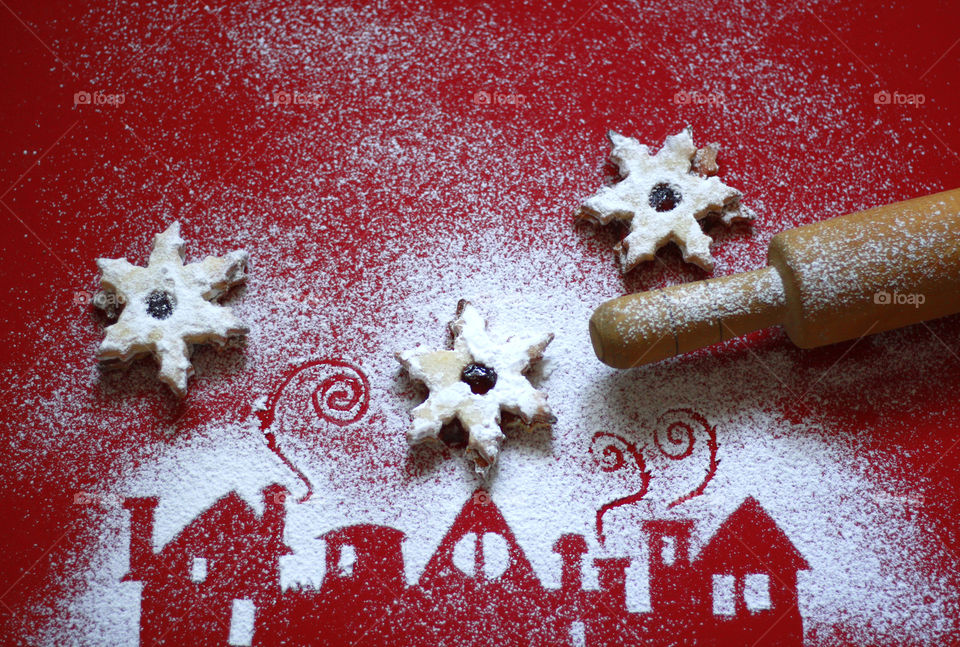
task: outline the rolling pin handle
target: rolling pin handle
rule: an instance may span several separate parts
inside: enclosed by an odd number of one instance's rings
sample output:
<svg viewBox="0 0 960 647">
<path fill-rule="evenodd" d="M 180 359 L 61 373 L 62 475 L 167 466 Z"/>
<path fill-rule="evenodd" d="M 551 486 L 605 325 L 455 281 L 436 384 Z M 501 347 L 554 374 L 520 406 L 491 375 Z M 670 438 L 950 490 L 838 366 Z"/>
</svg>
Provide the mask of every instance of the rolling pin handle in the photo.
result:
<svg viewBox="0 0 960 647">
<path fill-rule="evenodd" d="M 677 285 L 654 291 L 624 296 L 602 304 L 591 317 L 589 327 L 592 344 L 598 359 L 615 368 L 629 368 L 654 362 L 721 342 L 781 322 L 786 308 L 786 299 L 780 274 L 772 266 L 726 277 Z"/>
</svg>

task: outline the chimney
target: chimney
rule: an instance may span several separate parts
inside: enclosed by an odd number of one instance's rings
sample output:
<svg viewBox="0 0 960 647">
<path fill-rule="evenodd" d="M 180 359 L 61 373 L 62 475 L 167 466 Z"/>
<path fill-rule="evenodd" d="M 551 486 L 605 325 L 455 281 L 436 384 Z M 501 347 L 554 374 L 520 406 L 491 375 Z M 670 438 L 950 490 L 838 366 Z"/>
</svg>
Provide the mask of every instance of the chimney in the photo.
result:
<svg viewBox="0 0 960 647">
<path fill-rule="evenodd" d="M 404 562 L 402 547 L 405 536 L 403 532 L 389 527 L 372 524 L 358 524 L 332 530 L 320 536 L 326 543 L 326 572 L 324 585 L 347 585 L 355 587 L 354 594 L 384 599 L 385 593 L 398 593 L 405 589 Z"/>
<path fill-rule="evenodd" d="M 158 500 L 154 497 L 148 498 L 126 498 L 123 507 L 131 512 L 130 529 L 129 572 L 123 577 L 121 581 L 143 581 L 148 577 L 153 566 L 155 558 L 153 547 L 154 515 Z"/>
<path fill-rule="evenodd" d="M 288 495 L 287 489 L 282 485 L 273 483 L 262 490 L 264 509 L 262 520 L 264 529 L 268 531 L 270 539 L 282 543 L 285 520 L 285 502 Z"/>
<path fill-rule="evenodd" d="M 598 570 L 598 579 L 601 593 L 611 608 L 616 609 L 626 609 L 626 570 L 632 561 L 628 558 L 595 558 L 594 563 Z"/>
<path fill-rule="evenodd" d="M 690 536 L 694 522 L 690 520 L 648 520 L 643 523 L 643 530 L 647 537 L 647 544 L 649 552 L 649 579 L 651 608 L 656 612 L 665 609 L 684 610 L 694 605 L 702 584 L 701 579 L 692 569 L 690 559 Z"/>
<path fill-rule="evenodd" d="M 572 602 L 582 593 L 582 557 L 588 550 L 587 543 L 581 535 L 573 534 L 564 534 L 555 541 L 552 550 L 559 554 L 562 560 L 561 581 L 561 597 L 564 602 Z"/>
<path fill-rule="evenodd" d="M 643 529 L 648 539 L 648 544 L 651 573 L 656 569 L 668 569 L 674 567 L 680 567 L 689 565 L 690 561 L 689 557 L 690 537 L 693 521 L 689 520 L 648 520 L 643 523 Z"/>
</svg>

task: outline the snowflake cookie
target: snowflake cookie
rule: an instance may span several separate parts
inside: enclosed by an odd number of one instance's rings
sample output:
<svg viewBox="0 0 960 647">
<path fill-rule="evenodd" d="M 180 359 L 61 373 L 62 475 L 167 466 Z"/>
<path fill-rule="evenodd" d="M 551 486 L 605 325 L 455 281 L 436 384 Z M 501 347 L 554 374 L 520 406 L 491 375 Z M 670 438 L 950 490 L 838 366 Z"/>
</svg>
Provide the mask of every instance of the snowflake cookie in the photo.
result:
<svg viewBox="0 0 960 647">
<path fill-rule="evenodd" d="M 413 378 L 424 383 L 429 390 L 429 398 L 413 410 L 413 424 L 406 437 L 411 446 L 426 441 L 440 441 L 441 427 L 457 418 L 468 435 L 467 453 L 476 463 L 477 471 L 483 474 L 496 461 L 504 435 L 500 425 L 502 411 L 516 415 L 526 424 L 550 424 L 555 421 L 548 406 L 546 395 L 532 387 L 526 376 L 532 364 L 540 359 L 553 337 L 553 333 L 510 337 L 504 342 L 491 340 L 486 330 L 486 323 L 475 307 L 463 299 L 458 305 L 457 318 L 448 325 L 453 338 L 453 350 L 433 350 L 422 345 L 397 354 L 397 358 Z"/>
<path fill-rule="evenodd" d="M 125 259 L 98 259 L 97 264 L 102 274 L 101 281 L 102 291 L 112 298 L 96 300 L 99 304 L 119 303 L 124 305 L 118 320 L 106 328 L 106 335 L 97 352 L 97 359 L 106 364 L 125 362 L 150 352 L 160 363 L 159 377 L 180 397 L 186 393 L 188 377 L 194 373 L 190 360 L 192 345 L 213 342 L 222 344 L 230 337 L 246 334 L 249 329 L 226 308 L 213 303 L 233 286 L 244 281 L 248 253 L 239 249 L 221 257 L 207 256 L 202 262 L 184 265 L 184 241 L 181 237 L 179 223 L 174 223 L 165 231 L 156 235 L 147 267 L 134 266 Z"/>
<path fill-rule="evenodd" d="M 714 269 L 714 262 L 709 249 L 711 240 L 702 230 L 698 221 L 712 215 L 719 216 L 724 224 L 753 220 L 754 213 L 740 204 L 741 194 L 715 177 L 718 145 L 712 144 L 698 150 L 693 143 L 692 128 L 688 127 L 676 135 L 667 137 L 663 147 L 654 155 L 635 139 L 611 131 L 607 134 L 611 144 L 610 158 L 618 167 L 622 180 L 614 185 L 605 187 L 584 202 L 575 214 L 577 218 L 589 220 L 604 225 L 615 219 L 629 223 L 630 232 L 618 247 L 622 269 L 627 272 L 643 261 L 652 260 L 659 248 L 672 241 L 680 247 L 685 261 L 694 263 L 707 271 Z"/>
</svg>

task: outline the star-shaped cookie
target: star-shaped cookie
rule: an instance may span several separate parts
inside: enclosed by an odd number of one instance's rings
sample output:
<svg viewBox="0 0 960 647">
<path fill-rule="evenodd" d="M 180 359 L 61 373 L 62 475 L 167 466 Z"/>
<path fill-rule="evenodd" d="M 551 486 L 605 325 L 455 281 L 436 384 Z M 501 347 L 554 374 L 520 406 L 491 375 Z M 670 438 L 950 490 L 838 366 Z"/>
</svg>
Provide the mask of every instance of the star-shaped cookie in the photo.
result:
<svg viewBox="0 0 960 647">
<path fill-rule="evenodd" d="M 717 146 L 713 144 L 698 151 L 693 142 L 692 128 L 688 127 L 676 135 L 667 137 L 663 147 L 654 155 L 635 139 L 611 131 L 607 134 L 611 144 L 610 159 L 617 165 L 622 179 L 617 184 L 603 188 L 585 201 L 575 214 L 577 218 L 590 220 L 605 225 L 615 219 L 629 223 L 630 232 L 618 246 L 623 271 L 627 272 L 643 261 L 653 259 L 658 249 L 672 241 L 681 249 L 685 261 L 693 263 L 708 271 L 713 269 L 714 262 L 709 249 L 711 240 L 702 230 L 698 221 L 710 215 L 718 215 L 725 224 L 753 220 L 754 214 L 740 204 L 741 194 L 711 175 L 717 171 L 715 161 Z"/>
<path fill-rule="evenodd" d="M 529 334 L 514 336 L 503 342 L 493 341 L 487 333 L 485 321 L 475 307 L 462 299 L 458 305 L 456 318 L 449 326 L 453 339 L 453 350 L 434 350 L 422 345 L 397 354 L 397 358 L 408 371 L 411 377 L 424 383 L 429 390 L 429 397 L 413 410 L 413 423 L 406 436 L 411 446 L 426 441 L 439 441 L 441 427 L 457 418 L 468 434 L 467 453 L 475 461 L 478 472 L 484 474 L 497 459 L 504 436 L 500 426 L 502 411 L 514 414 L 527 424 L 554 422 L 545 394 L 532 387 L 526 375 L 534 361 L 540 360 L 554 334 Z"/>
<path fill-rule="evenodd" d="M 201 262 L 184 265 L 184 241 L 181 237 L 179 223 L 175 223 L 156 236 L 147 267 L 134 266 L 125 259 L 98 259 L 102 290 L 115 298 L 98 300 L 98 302 L 117 302 L 124 306 L 117 322 L 106 328 L 106 335 L 97 352 L 98 359 L 103 363 L 125 362 L 144 354 L 151 353 L 160 363 L 159 377 L 179 396 L 186 394 L 188 377 L 194 373 L 190 358 L 193 344 L 212 343 L 222 344 L 230 337 L 246 334 L 249 330 L 229 309 L 213 303 L 233 286 L 244 281 L 248 253 L 239 249 L 221 257 L 208 256 Z"/>
</svg>

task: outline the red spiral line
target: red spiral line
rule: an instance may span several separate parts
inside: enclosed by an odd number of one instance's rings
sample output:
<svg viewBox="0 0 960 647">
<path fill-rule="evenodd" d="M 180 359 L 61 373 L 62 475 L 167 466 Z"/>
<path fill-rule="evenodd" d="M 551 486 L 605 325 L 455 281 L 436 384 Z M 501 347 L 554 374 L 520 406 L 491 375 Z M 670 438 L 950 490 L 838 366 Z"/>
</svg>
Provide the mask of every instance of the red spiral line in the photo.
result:
<svg viewBox="0 0 960 647">
<path fill-rule="evenodd" d="M 596 513 L 596 527 L 597 535 L 601 545 L 605 542 L 605 536 L 603 530 L 603 517 L 605 513 L 614 508 L 640 501 L 648 493 L 652 474 L 647 470 L 642 450 L 619 435 L 607 432 L 597 432 L 592 436 L 589 452 L 594 453 L 593 444 L 602 438 L 611 439 L 616 442 L 622 443 L 634 460 L 641 476 L 641 487 L 637 492 L 614 500 L 603 505 Z M 612 443 L 604 446 L 602 450 L 604 457 L 613 457 L 615 462 L 612 466 L 601 465 L 601 470 L 607 472 L 616 471 L 623 468 L 627 465 L 623 450 Z"/>
<path fill-rule="evenodd" d="M 691 426 L 681 421 L 677 421 L 667 427 L 665 433 L 666 438 L 670 446 L 684 445 L 684 449 L 680 452 L 675 454 L 670 451 L 661 444 L 659 434 L 654 432 L 654 442 L 661 453 L 671 460 L 682 460 L 692 454 L 695 442 L 694 430 Z M 685 438 L 675 437 L 674 432 L 679 429 L 686 434 Z"/>
<path fill-rule="evenodd" d="M 321 418 L 335 425 L 342 426 L 354 423 L 366 413 L 369 405 L 369 386 L 365 377 L 355 369 L 351 367 L 359 377 L 340 374 L 329 377 L 312 393 L 311 400 L 314 409 Z M 341 412 L 349 412 L 359 404 L 360 408 L 357 412 L 348 418 L 340 419 L 334 417 L 325 411 L 324 404 L 331 410 Z"/>
<path fill-rule="evenodd" d="M 278 446 L 276 434 L 269 430 L 275 420 L 277 404 L 283 392 L 296 376 L 306 370 L 319 366 L 325 366 L 346 369 L 356 374 L 357 377 L 338 375 L 329 377 L 313 392 L 311 399 L 314 409 L 320 417 L 327 421 L 341 426 L 355 422 L 365 414 L 369 405 L 369 385 L 365 376 L 358 368 L 345 361 L 333 359 L 320 359 L 311 361 L 288 371 L 278 387 L 274 389 L 268 398 L 264 409 L 255 413 L 270 450 L 303 482 L 306 488 L 306 494 L 297 501 L 303 503 L 312 497 L 314 489 L 312 484 L 303 472 L 293 464 Z M 322 392 L 326 397 L 326 401 L 332 410 L 348 411 L 362 401 L 359 411 L 348 420 L 338 420 L 326 414 L 318 400 L 318 395 Z M 352 385 L 354 396 L 344 396 L 344 390 L 329 391 L 337 382 L 345 380 Z M 348 406 L 344 406 L 342 397 L 347 397 Z"/>
<path fill-rule="evenodd" d="M 691 410 L 682 408 L 667 411 L 658 419 L 658 424 L 662 424 L 663 420 L 669 415 L 684 414 L 701 426 L 706 435 L 706 440 L 709 453 L 709 463 L 704 478 L 697 487 L 669 504 L 667 508 L 672 508 L 703 494 L 707 486 L 715 475 L 719 464 L 717 456 L 719 446 L 715 427 L 710 425 L 708 420 L 701 415 Z M 654 441 L 661 453 L 671 460 L 680 460 L 691 455 L 693 451 L 695 440 L 694 429 L 684 421 L 677 421 L 667 427 L 667 440 L 673 445 L 679 444 L 680 440 L 674 438 L 673 431 L 678 427 L 685 431 L 687 436 L 687 446 L 680 454 L 672 454 L 661 445 L 656 432 L 654 436 Z"/>
</svg>

